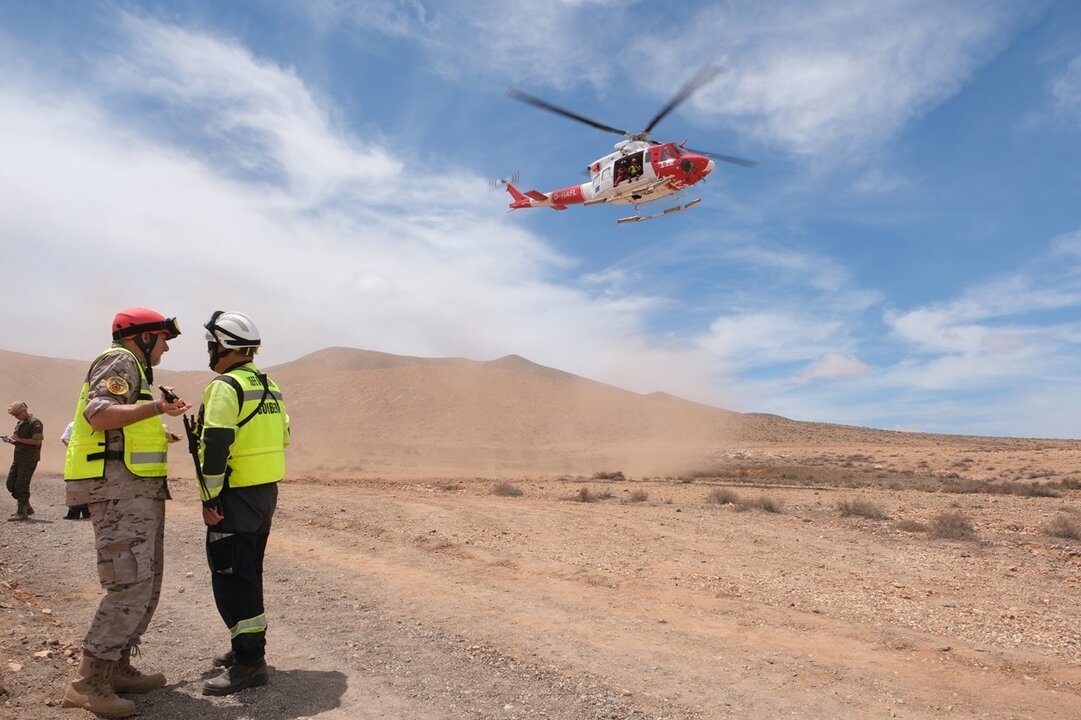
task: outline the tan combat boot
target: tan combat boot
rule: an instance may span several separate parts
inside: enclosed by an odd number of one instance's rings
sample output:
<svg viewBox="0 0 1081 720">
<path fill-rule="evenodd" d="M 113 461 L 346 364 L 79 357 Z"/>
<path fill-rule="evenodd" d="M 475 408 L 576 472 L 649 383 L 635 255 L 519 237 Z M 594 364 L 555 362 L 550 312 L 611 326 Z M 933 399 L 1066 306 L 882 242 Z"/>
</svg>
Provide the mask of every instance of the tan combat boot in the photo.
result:
<svg viewBox="0 0 1081 720">
<path fill-rule="evenodd" d="M 18 502 L 16 512 L 7 518 L 8 521 L 24 521 L 29 520 L 28 504 L 21 501 Z"/>
<path fill-rule="evenodd" d="M 84 650 L 81 662 L 74 679 L 65 691 L 62 704 L 63 707 L 79 707 L 106 718 L 123 718 L 135 714 L 136 708 L 132 701 L 118 697 L 112 688 L 112 677 L 116 662 L 97 658 Z"/>
<path fill-rule="evenodd" d="M 130 658 L 139 654 L 138 644 L 125 649 L 112 677 L 112 687 L 116 693 L 145 693 L 163 687 L 166 683 L 166 677 L 160 673 L 155 673 L 148 675 L 142 673 L 131 665 Z"/>
</svg>

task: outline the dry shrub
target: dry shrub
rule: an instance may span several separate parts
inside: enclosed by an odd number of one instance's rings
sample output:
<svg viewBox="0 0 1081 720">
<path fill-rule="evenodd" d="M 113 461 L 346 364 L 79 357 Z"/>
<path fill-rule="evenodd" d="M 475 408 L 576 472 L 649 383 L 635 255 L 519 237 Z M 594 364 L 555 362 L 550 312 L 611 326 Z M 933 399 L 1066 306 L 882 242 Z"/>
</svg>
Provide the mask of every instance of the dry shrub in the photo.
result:
<svg viewBox="0 0 1081 720">
<path fill-rule="evenodd" d="M 1021 484 L 1022 491 L 1014 493 L 1027 497 L 1058 497 L 1061 495 L 1049 485 L 1041 483 L 1036 483 L 1032 484 Z"/>
<path fill-rule="evenodd" d="M 970 540 L 975 539 L 977 535 L 968 518 L 962 513 L 958 511 L 948 511 L 936 515 L 929 524 L 929 532 L 932 538 L 945 539 Z"/>
<path fill-rule="evenodd" d="M 840 501 L 836 504 L 843 517 L 854 516 L 858 516 L 874 520 L 885 520 L 889 517 L 883 510 L 873 503 L 867 500 L 858 498 L 856 499 L 848 499 Z"/>
<path fill-rule="evenodd" d="M 599 480 L 626 481 L 626 477 L 622 471 L 600 471 L 593 474 L 592 479 Z"/>
<path fill-rule="evenodd" d="M 739 504 L 740 499 L 737 493 L 728 488 L 718 488 L 711 489 L 706 498 L 706 502 L 723 505 L 728 504 Z"/>
<path fill-rule="evenodd" d="M 602 489 L 596 493 L 595 498 L 598 500 L 604 500 L 612 498 L 613 494 L 607 489 Z"/>
<path fill-rule="evenodd" d="M 518 497 L 523 495 L 523 491 L 516 486 L 508 482 L 503 481 L 495 484 L 492 489 L 493 494 L 506 497 Z"/>
<path fill-rule="evenodd" d="M 635 489 L 637 490 L 632 491 L 628 497 L 628 502 L 645 502 L 648 498 L 648 492 L 640 489 Z"/>
<path fill-rule="evenodd" d="M 1028 483 L 1012 481 L 992 482 L 969 478 L 960 479 L 944 478 L 941 487 L 942 492 L 950 493 L 969 494 L 982 493 L 996 495 L 1013 495 L 1023 497 L 1059 497 L 1059 493 L 1050 485 L 1038 482 L 1034 483 Z"/>
<path fill-rule="evenodd" d="M 751 509 L 758 509 L 772 513 L 781 513 L 783 509 L 782 503 L 775 499 L 766 495 L 761 495 L 753 499 L 745 501 L 742 505 L 746 508 Z"/>
<path fill-rule="evenodd" d="M 1046 534 L 1056 537 L 1074 540 L 1081 540 L 1081 522 L 1064 514 L 1060 514 L 1046 524 L 1043 529 Z"/>
<path fill-rule="evenodd" d="M 585 503 L 591 503 L 596 501 L 597 499 L 589 488 L 585 487 L 580 487 L 576 494 L 571 497 L 573 501 Z"/>
<path fill-rule="evenodd" d="M 917 521 L 907 519 L 899 521 L 896 525 L 897 529 L 907 532 L 924 532 L 928 530 L 926 525 Z"/>
</svg>

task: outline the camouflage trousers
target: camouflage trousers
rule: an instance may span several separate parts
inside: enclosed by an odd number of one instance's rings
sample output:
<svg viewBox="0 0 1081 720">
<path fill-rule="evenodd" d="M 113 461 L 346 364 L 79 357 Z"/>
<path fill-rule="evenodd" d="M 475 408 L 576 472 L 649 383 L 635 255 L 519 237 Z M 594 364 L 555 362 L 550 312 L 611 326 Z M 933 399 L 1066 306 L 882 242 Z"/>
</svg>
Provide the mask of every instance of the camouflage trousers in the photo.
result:
<svg viewBox="0 0 1081 720">
<path fill-rule="evenodd" d="M 119 660 L 124 649 L 137 644 L 150 623 L 160 597 L 164 566 L 164 527 L 165 503 L 163 499 L 133 498 L 88 503 L 94 530 L 99 578 L 106 595 L 102 599 L 83 644 L 84 649 L 96 657 L 108 660 Z"/>
<path fill-rule="evenodd" d="M 21 502 L 29 502 L 30 496 L 30 484 L 32 476 L 38 463 L 38 459 L 26 460 L 18 458 L 13 461 L 7 478 L 6 487 L 12 497 Z"/>
</svg>

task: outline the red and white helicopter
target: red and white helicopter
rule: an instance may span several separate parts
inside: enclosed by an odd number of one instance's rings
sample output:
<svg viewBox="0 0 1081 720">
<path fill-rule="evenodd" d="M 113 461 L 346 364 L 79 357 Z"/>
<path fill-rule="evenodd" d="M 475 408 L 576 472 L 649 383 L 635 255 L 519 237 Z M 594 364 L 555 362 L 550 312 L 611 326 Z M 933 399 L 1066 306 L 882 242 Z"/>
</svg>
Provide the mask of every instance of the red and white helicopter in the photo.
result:
<svg viewBox="0 0 1081 720">
<path fill-rule="evenodd" d="M 513 209 L 546 207 L 563 211 L 570 205 L 625 204 L 634 205 L 636 215 L 618 219 L 619 224 L 634 223 L 683 211 L 701 203 L 701 197 L 682 205 L 679 192 L 705 179 L 714 170 L 716 160 L 753 168 L 756 162 L 732 156 L 686 148 L 685 143 L 657 142 L 648 135 L 659 122 L 721 71 L 715 66 L 707 66 L 682 88 L 639 133 L 631 133 L 596 121 L 513 89 L 506 92 L 510 97 L 602 130 L 624 136 L 624 140 L 616 144 L 614 152 L 596 160 L 587 167 L 591 181 L 545 193 L 533 189 L 522 193 L 515 185 L 517 175 L 495 181 L 496 186 L 505 185 L 513 200 L 509 207 Z M 663 199 L 675 195 L 675 205 L 652 215 L 641 215 L 639 205 Z"/>
</svg>

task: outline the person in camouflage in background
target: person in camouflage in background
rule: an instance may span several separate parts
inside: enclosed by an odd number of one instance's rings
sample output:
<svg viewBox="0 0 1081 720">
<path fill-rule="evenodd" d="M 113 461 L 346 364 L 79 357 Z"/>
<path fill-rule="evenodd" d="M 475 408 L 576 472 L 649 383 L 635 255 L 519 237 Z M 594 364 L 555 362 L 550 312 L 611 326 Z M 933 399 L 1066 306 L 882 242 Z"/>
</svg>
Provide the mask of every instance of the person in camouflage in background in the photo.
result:
<svg viewBox="0 0 1081 720">
<path fill-rule="evenodd" d="M 168 391 L 155 401 L 153 394 L 153 366 L 158 364 L 170 341 L 180 334 L 175 320 L 144 308 L 130 308 L 117 313 L 113 322 L 113 345 L 100 354 L 90 366 L 77 404 L 65 461 L 66 505 L 88 504 L 95 537 L 98 575 L 105 593 L 84 640 L 81 664 L 63 696 L 63 707 L 79 707 L 112 719 L 135 714 L 135 704 L 115 693 L 145 693 L 166 685 L 162 673 L 143 674 L 130 664 L 157 606 L 163 577 L 165 500 L 169 497 L 166 481 L 168 440 L 159 415 L 179 416 L 192 407 Z"/>
<path fill-rule="evenodd" d="M 8 413 L 15 417 L 18 421 L 11 436 L 4 436 L 4 442 L 15 445 L 12 464 L 7 479 L 6 488 L 17 501 L 17 508 L 15 513 L 7 519 L 13 521 L 29 520 L 29 516 L 35 513 L 30 503 L 30 484 L 32 476 L 40 459 L 41 446 L 43 438 L 43 423 L 29 413 L 27 404 L 22 401 L 15 401 L 8 407 Z"/>
</svg>

